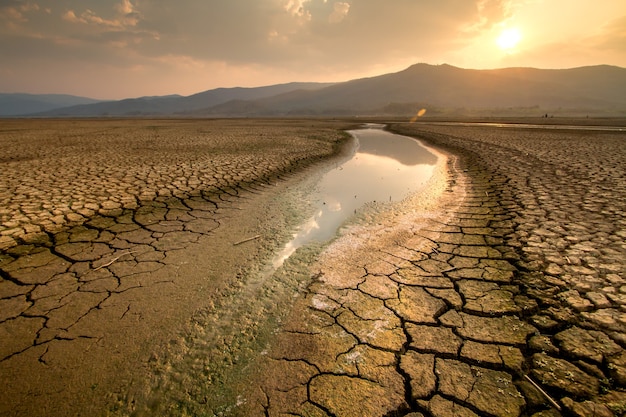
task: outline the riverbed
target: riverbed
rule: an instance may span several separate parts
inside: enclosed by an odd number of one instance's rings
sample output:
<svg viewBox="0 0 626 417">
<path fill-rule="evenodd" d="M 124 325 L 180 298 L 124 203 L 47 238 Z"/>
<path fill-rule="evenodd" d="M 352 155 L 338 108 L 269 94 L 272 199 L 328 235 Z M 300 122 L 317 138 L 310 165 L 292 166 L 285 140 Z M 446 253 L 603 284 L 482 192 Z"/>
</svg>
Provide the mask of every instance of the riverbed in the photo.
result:
<svg viewBox="0 0 626 417">
<path fill-rule="evenodd" d="M 348 159 L 337 164 L 335 168 L 327 172 L 319 179 L 312 192 L 307 198 L 313 206 L 314 214 L 299 226 L 293 237 L 277 255 L 272 263 L 277 269 L 294 251 L 310 242 L 326 242 L 335 236 L 341 225 L 346 223 L 368 204 L 400 201 L 421 189 L 431 176 L 437 160 L 436 156 L 415 139 L 383 131 L 383 125 L 369 124 L 362 129 L 349 131 L 353 138 L 353 151 Z"/>
<path fill-rule="evenodd" d="M 362 129 L 350 131 L 353 139 L 346 154 L 326 165 L 308 170 L 294 184 L 284 188 L 279 194 L 268 195 L 267 200 L 272 208 L 264 211 L 272 216 L 276 211 L 293 212 L 291 237 L 274 247 L 279 249 L 264 263 L 241 270 L 238 276 L 239 286 L 222 298 L 215 300 L 213 307 L 197 313 L 182 345 L 173 347 L 169 354 L 153 364 L 155 377 L 151 383 L 153 388 L 148 397 L 133 406 L 150 414 L 196 414 L 209 413 L 230 415 L 233 410 L 247 401 L 245 391 L 274 343 L 277 333 L 281 331 L 294 303 L 307 293 L 307 288 L 315 278 L 310 266 L 316 263 L 321 252 L 353 226 L 365 228 L 383 218 L 388 219 L 390 212 L 406 212 L 409 207 L 416 207 L 415 197 L 432 179 L 436 166 L 442 167 L 440 157 L 414 139 L 386 132 L 381 125 L 369 125 Z M 242 254 L 256 245 L 263 245 L 260 238 L 235 246 Z"/>
</svg>

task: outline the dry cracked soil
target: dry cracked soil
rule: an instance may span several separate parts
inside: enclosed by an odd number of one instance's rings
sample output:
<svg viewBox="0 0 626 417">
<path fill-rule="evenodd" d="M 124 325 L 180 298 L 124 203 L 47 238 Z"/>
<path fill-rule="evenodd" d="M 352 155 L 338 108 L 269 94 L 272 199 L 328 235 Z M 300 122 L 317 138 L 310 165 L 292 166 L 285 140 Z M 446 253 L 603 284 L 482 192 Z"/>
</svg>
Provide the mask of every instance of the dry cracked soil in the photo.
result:
<svg viewBox="0 0 626 417">
<path fill-rule="evenodd" d="M 5 387 L 0 395 L 0 415 L 56 415 L 463 416 L 620 416 L 626 412 L 626 216 L 626 134 L 622 131 L 447 125 L 422 122 L 389 124 L 389 130 L 419 139 L 439 154 L 439 165 L 425 190 L 395 205 L 370 205 L 327 246 L 300 250 L 279 271 L 267 271 L 263 266 L 306 210 L 301 193 L 308 177 L 315 177 L 321 162 L 339 154 L 348 124 L 335 121 L 172 121 L 4 121 L 0 133 L 2 174 L 0 244 L 0 376 Z"/>
<path fill-rule="evenodd" d="M 3 120 L 0 125 L 0 278 L 0 375 L 3 387 L 0 397 L 0 415 L 101 415 L 118 410 L 125 412 L 152 387 L 152 379 L 173 360 L 184 353 L 187 337 L 197 325 L 194 318 L 217 309 L 245 285 L 248 268 L 288 236 L 289 226 L 299 215 L 280 202 L 293 176 L 307 166 L 337 153 L 337 148 L 346 141 L 345 124 L 307 121 L 102 120 Z M 241 318 L 235 312 L 229 317 L 219 316 L 221 327 Z M 255 243 L 233 246 L 240 240 L 262 234 Z"/>
</svg>

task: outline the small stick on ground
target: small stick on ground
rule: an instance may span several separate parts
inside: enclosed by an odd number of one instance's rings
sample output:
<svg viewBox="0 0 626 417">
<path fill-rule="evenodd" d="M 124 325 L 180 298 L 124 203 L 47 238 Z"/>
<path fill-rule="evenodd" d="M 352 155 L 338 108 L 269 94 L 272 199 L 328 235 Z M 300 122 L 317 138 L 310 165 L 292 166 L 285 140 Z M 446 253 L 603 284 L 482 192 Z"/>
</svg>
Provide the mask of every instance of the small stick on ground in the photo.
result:
<svg viewBox="0 0 626 417">
<path fill-rule="evenodd" d="M 559 411 L 561 411 L 561 408 L 559 404 L 546 392 L 535 382 L 527 375 L 524 375 L 525 379 L 529 382 L 551 403 L 551 405 Z"/>
<path fill-rule="evenodd" d="M 257 239 L 261 237 L 261 235 L 255 235 L 255 236 L 245 239 L 242 240 L 234 243 L 233 246 L 236 246 L 246 242 L 251 241 Z"/>
<path fill-rule="evenodd" d="M 120 255 L 112 259 L 112 260 L 105 264 L 98 266 L 100 267 L 95 268 L 92 270 L 90 271 L 94 272 L 100 269 L 107 267 L 111 265 L 115 262 L 121 258 L 126 255 L 130 255 L 130 254 L 138 252 L 138 250 L 133 250 L 135 251 L 130 251 L 123 253 Z"/>
</svg>

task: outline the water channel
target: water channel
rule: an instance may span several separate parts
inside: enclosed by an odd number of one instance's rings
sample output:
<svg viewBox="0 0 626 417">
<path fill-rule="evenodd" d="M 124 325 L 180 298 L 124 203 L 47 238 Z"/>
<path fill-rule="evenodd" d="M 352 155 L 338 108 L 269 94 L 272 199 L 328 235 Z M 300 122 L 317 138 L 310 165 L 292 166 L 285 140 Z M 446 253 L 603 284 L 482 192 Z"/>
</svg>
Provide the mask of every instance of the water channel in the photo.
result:
<svg viewBox="0 0 626 417">
<path fill-rule="evenodd" d="M 315 214 L 300 226 L 294 236 L 277 255 L 273 262 L 274 268 L 278 268 L 298 248 L 312 242 L 326 242 L 332 238 L 340 227 L 368 203 L 377 202 L 397 202 L 418 191 L 432 175 L 437 157 L 415 139 L 384 131 L 382 125 L 367 125 L 362 129 L 349 131 L 356 143 L 352 157 L 325 174 L 321 178 L 311 199 L 315 207 Z"/>
<path fill-rule="evenodd" d="M 384 131 L 382 125 L 367 125 L 362 129 L 351 131 L 353 152 L 322 172 L 316 171 L 291 191 L 286 191 L 286 199 L 298 198 L 297 209 L 308 206 L 310 215 L 296 227 L 290 240 L 275 254 L 270 263 L 252 267 L 242 275 L 233 290 L 224 297 L 217 297 L 215 307 L 195 318 L 194 329 L 202 329 L 184 337 L 192 341 L 181 360 L 175 362 L 163 376 L 162 390 L 157 390 L 153 397 L 166 406 L 177 404 L 184 398 L 181 406 L 190 410 L 189 415 L 197 415 L 192 411 L 211 409 L 215 415 L 223 415 L 240 401 L 241 383 L 247 384 L 248 372 L 255 367 L 259 356 L 265 355 L 267 349 L 299 291 L 303 290 L 302 284 L 311 278 L 308 262 L 338 233 L 338 229 L 352 220 L 355 214 L 370 214 L 369 209 L 379 210 L 379 204 L 396 204 L 423 188 L 434 172 L 437 156 L 413 138 L 397 135 Z M 299 247 L 305 250 L 293 257 L 285 268 L 280 268 Z M 211 380 L 208 384 L 196 383 L 206 380 L 208 374 Z"/>
</svg>

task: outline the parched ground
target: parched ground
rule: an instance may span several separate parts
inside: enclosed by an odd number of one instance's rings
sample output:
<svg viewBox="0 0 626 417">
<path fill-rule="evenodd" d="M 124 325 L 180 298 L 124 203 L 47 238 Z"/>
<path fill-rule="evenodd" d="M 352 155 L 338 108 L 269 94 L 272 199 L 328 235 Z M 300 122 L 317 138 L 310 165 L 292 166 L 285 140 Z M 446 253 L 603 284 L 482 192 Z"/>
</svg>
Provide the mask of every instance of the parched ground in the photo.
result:
<svg viewBox="0 0 626 417">
<path fill-rule="evenodd" d="M 115 410 L 125 411 L 151 390 L 156 366 L 185 351 L 186 336 L 197 323 L 197 316 L 216 309 L 214 303 L 226 302 L 246 286 L 247 270 L 270 252 L 288 233 L 297 214 L 290 213 L 280 201 L 292 176 L 307 166 L 337 153 L 338 148 L 346 139 L 345 124 L 313 121 L 183 120 L 100 120 L 4 120 L 0 122 L 0 382 L 0 415 L 103 415 Z M 219 318 L 227 328 L 228 322 L 240 320 L 241 313 Z M 237 241 L 260 235 L 252 244 L 233 246 Z M 221 349 L 229 340 L 218 340 L 210 348 Z"/>
<path fill-rule="evenodd" d="M 316 121 L 149 121 L 3 121 L 0 130 L 1 181 L 0 330 L 0 415 L 156 415 L 447 416 L 621 416 L 626 410 L 626 216 L 626 133 L 611 132 L 435 125 L 424 123 L 390 125 L 393 131 L 419 138 L 440 152 L 440 165 L 425 191 L 398 205 L 372 207 L 321 253 L 302 251 L 275 274 L 260 267 L 298 221 L 302 208 L 299 184 L 313 172 L 303 168 L 337 153 L 345 123 Z"/>
<path fill-rule="evenodd" d="M 240 415 L 383 416 L 620 416 L 626 411 L 626 216 L 626 133 L 468 126 L 440 126 L 424 124 L 392 124 L 393 131 L 419 138 L 448 154 L 447 170 L 440 170 L 429 189 L 430 195 L 417 196 L 402 209 L 383 212 L 373 225 L 354 227 L 327 248 L 311 268 L 312 281 L 269 350 L 245 404 L 239 406 Z"/>
</svg>

